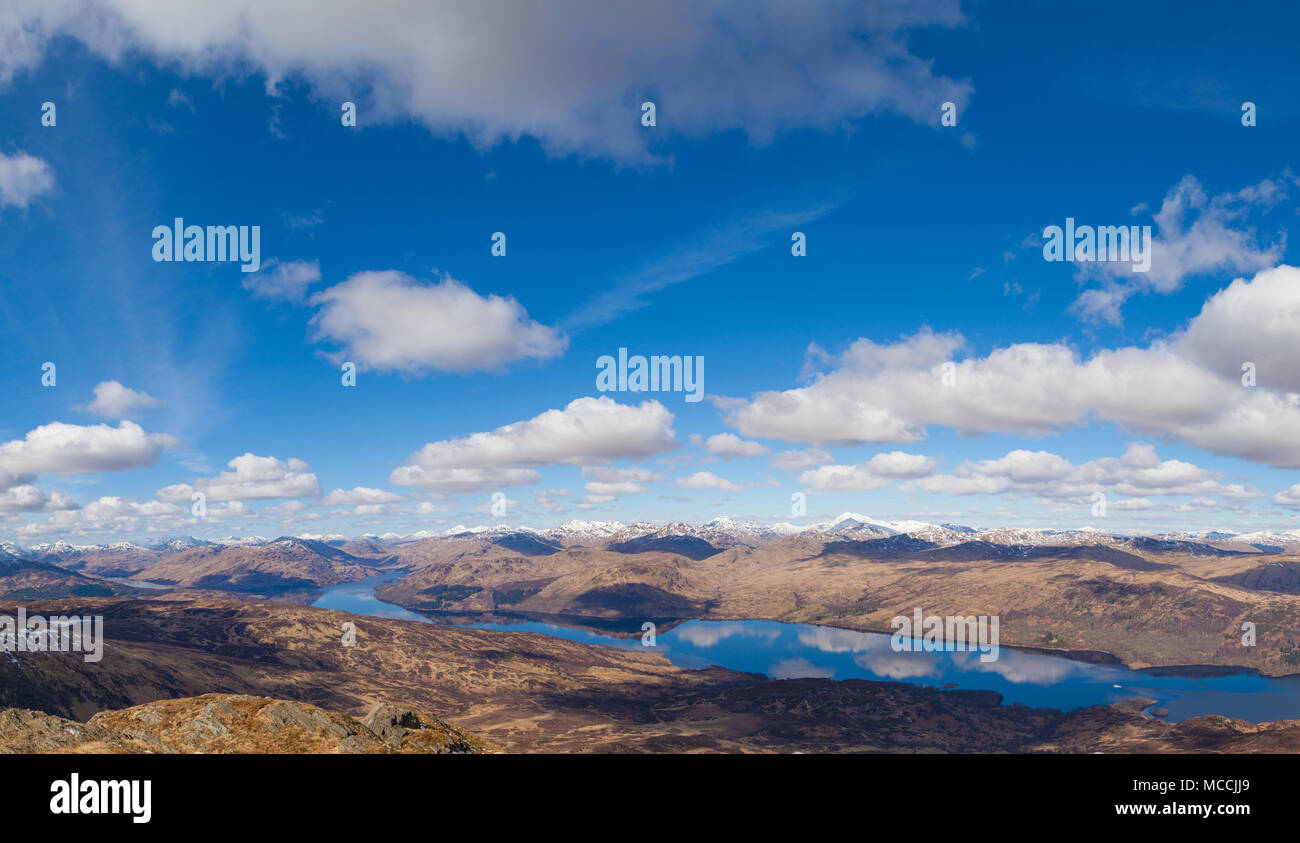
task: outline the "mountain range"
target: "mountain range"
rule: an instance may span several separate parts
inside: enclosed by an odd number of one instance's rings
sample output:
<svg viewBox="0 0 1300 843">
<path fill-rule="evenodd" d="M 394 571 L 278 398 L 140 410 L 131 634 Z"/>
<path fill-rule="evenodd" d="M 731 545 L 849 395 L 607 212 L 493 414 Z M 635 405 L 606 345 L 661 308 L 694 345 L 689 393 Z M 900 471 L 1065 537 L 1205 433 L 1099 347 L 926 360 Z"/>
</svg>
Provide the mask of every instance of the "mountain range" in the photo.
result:
<svg viewBox="0 0 1300 843">
<path fill-rule="evenodd" d="M 979 528 L 948 523 L 937 524 L 913 520 L 889 521 L 847 511 L 833 519 L 800 525 L 784 522 L 769 524 L 721 517 L 699 524 L 572 520 L 548 529 L 498 524 L 472 526 L 458 525 L 442 531 L 421 531 L 405 534 L 388 533 L 350 538 L 342 535 L 252 536 L 202 539 L 191 536 L 166 538 L 146 545 L 122 541 L 104 544 L 77 545 L 61 541 L 34 544 L 24 548 L 12 541 L 0 541 L 0 557 L 55 561 L 116 554 L 167 555 L 204 547 L 255 547 L 295 540 L 339 547 L 351 542 L 368 542 L 379 548 L 435 539 L 477 539 L 526 543 L 530 540 L 559 547 L 602 546 L 640 540 L 682 536 L 699 539 L 719 548 L 741 545 L 755 546 L 796 535 L 826 535 L 862 539 L 907 535 L 942 547 L 974 541 L 1003 545 L 1101 545 L 1118 546 L 1137 541 L 1179 542 L 1226 550 L 1274 552 L 1300 551 L 1300 530 L 1272 530 L 1237 533 L 1221 530 L 1181 531 L 1150 534 L 1114 533 L 1091 527 L 1073 530 L 1008 527 Z"/>
</svg>

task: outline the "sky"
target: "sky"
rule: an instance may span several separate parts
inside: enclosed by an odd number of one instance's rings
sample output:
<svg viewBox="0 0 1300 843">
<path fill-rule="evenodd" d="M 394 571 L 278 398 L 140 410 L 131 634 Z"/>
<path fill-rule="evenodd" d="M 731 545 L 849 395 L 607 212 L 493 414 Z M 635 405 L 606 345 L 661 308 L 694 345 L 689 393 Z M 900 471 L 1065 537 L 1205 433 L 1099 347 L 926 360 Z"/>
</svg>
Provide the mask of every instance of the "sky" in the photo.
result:
<svg viewBox="0 0 1300 843">
<path fill-rule="evenodd" d="M 884 520 L 1122 531 L 1300 528 L 1300 260 L 1288 232 L 1300 223 L 1300 59 L 1292 45 L 1299 12 L 1267 3 L 1104 3 L 1079 9 L 997 2 L 513 3 L 175 2 L 17 2 L 0 15 L 0 537 L 16 543 L 150 541 L 162 536 L 410 534 L 493 522 L 544 528 L 570 520 L 814 522 L 851 510 Z M 1045 259 L 1044 239 L 1068 223 L 1149 230 L 1150 262 Z M 183 225 L 257 227 L 256 261 L 159 260 L 159 235 Z M 618 354 L 690 359 L 699 388 L 633 391 L 597 378 Z"/>
</svg>

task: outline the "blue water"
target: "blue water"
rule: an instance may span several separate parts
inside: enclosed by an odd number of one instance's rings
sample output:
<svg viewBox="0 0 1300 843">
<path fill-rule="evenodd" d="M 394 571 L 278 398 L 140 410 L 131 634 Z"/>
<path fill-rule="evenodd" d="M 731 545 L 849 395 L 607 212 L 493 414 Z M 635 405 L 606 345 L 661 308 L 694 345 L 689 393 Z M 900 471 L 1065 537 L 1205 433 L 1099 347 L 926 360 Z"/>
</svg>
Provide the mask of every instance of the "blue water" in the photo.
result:
<svg viewBox="0 0 1300 843">
<path fill-rule="evenodd" d="M 1266 678 L 1251 674 L 1198 678 L 1161 676 L 1116 665 L 1102 665 L 1002 648 L 996 661 L 981 663 L 978 652 L 894 652 L 889 635 L 756 619 L 752 621 L 690 621 L 668 630 L 658 629 L 654 647 L 641 644 L 641 621 L 628 621 L 626 632 L 636 637 L 617 638 L 595 632 L 536 621 L 466 624 L 473 628 L 535 632 L 573 641 L 658 653 L 680 667 L 701 668 L 713 665 L 780 678 L 812 677 L 898 681 L 933 687 L 955 684 L 959 688 L 997 691 L 1005 702 L 1067 710 L 1139 697 L 1158 700 L 1154 706 L 1167 708 L 1170 722 L 1204 714 L 1219 714 L 1256 722 L 1300 717 L 1300 677 Z M 311 605 L 371 616 L 433 622 L 427 617 L 377 599 L 372 592 L 387 577 L 379 577 L 329 588 Z"/>
</svg>

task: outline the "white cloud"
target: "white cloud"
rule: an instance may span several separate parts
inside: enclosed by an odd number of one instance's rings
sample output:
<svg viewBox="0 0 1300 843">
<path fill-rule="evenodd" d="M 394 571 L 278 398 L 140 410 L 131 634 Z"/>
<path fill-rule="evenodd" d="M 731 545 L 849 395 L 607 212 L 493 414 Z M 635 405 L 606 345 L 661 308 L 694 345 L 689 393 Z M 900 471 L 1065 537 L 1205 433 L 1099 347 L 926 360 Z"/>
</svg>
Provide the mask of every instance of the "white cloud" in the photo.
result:
<svg viewBox="0 0 1300 843">
<path fill-rule="evenodd" d="M 684 488 L 697 489 L 707 489 L 731 491 L 739 491 L 741 487 L 708 471 L 699 471 L 685 478 L 677 479 L 677 485 Z"/>
<path fill-rule="evenodd" d="M 176 88 L 170 90 L 167 100 L 167 104 L 174 108 L 183 107 L 187 109 L 191 112 L 195 112 L 195 108 L 189 97 L 183 92 Z"/>
<path fill-rule="evenodd" d="M 641 467 L 617 468 L 602 466 L 583 466 L 582 471 L 583 477 L 589 477 L 601 482 L 623 482 L 646 483 L 662 480 L 663 476 L 649 469 Z"/>
<path fill-rule="evenodd" d="M 0 208 L 7 206 L 26 208 L 34 197 L 53 190 L 54 178 L 49 165 L 41 159 L 22 152 L 11 155 L 0 153 Z M 4 61 L 0 57 L 0 65 Z"/>
<path fill-rule="evenodd" d="M 659 401 L 649 400 L 637 405 L 623 405 L 603 396 L 574 399 L 562 410 L 548 410 L 531 419 L 461 438 L 427 444 L 409 458 L 409 464 L 394 471 L 392 482 L 405 485 L 398 477 L 408 478 L 403 469 L 418 468 L 428 470 L 532 467 L 558 463 L 582 465 L 624 459 L 643 459 L 676 448 L 677 444 L 672 428 L 673 416 Z"/>
<path fill-rule="evenodd" d="M 153 464 L 164 449 L 179 444 L 175 438 L 165 434 L 148 434 L 135 422 L 121 421 L 116 428 L 103 424 L 82 426 L 56 422 L 38 427 L 29 432 L 23 440 L 13 440 L 0 445 L 0 470 L 13 475 L 44 474 L 75 474 L 127 470 Z"/>
<path fill-rule="evenodd" d="M 1216 500 L 1209 498 L 1195 498 L 1176 507 L 1174 511 L 1181 512 L 1216 512 L 1220 511 L 1224 508 Z"/>
<path fill-rule="evenodd" d="M 541 474 L 533 469 L 506 468 L 442 467 L 427 467 L 416 464 L 398 466 L 390 475 L 389 482 L 395 485 L 421 487 L 445 494 L 467 493 L 497 489 L 513 486 L 530 485 L 541 481 Z"/>
<path fill-rule="evenodd" d="M 732 433 L 723 433 L 710 436 L 705 442 L 705 446 L 709 453 L 726 459 L 759 457 L 767 454 L 771 451 L 760 443 L 744 440 Z"/>
<path fill-rule="evenodd" d="M 649 160 L 648 146 L 657 133 L 696 136 L 739 128 L 760 144 L 781 131 L 805 127 L 836 128 L 865 115 L 890 112 L 937 127 L 940 103 L 949 100 L 964 108 L 972 85 L 934 75 L 932 62 L 910 53 L 907 32 L 914 27 L 955 27 L 965 24 L 957 0 L 860 4 L 808 0 L 754 5 L 686 0 L 623 4 L 560 0 L 539 4 L 494 0 L 403 0 L 368 6 L 345 0 L 239 0 L 218 4 L 132 0 L 10 0 L 18 5 L 0 19 L 0 82 L 39 62 L 49 39 L 68 34 L 113 61 L 134 53 L 219 78 L 261 71 L 274 91 L 282 81 L 302 79 L 337 113 L 337 103 L 368 93 L 359 103 L 361 126 L 412 117 L 439 134 L 462 133 L 481 148 L 530 134 L 551 154 L 593 154 L 625 161 Z M 639 104 L 645 98 L 660 104 L 655 133 L 641 127 Z"/>
<path fill-rule="evenodd" d="M 776 455 L 770 460 L 770 464 L 775 468 L 783 470 L 797 470 L 811 467 L 816 465 L 830 463 L 832 459 L 831 453 L 816 447 L 804 450 L 787 450 Z"/>
<path fill-rule="evenodd" d="M 1300 359 L 1300 332 L 1287 332 L 1282 325 L 1289 313 L 1300 312 L 1300 270 L 1286 265 L 1234 283 L 1227 292 L 1212 299 L 1184 332 L 1146 347 L 1105 348 L 1085 359 L 1065 343 L 1022 343 L 994 349 L 986 356 L 955 360 L 966 341 L 961 336 L 923 331 L 888 345 L 859 338 L 836 360 L 837 367 L 802 388 L 758 393 L 749 400 L 717 402 L 725 418 L 741 435 L 813 444 L 916 441 L 925 437 L 927 425 L 943 425 L 965 433 L 1050 434 L 1096 421 L 1108 421 L 1140 434 L 1173 437 L 1203 450 L 1288 468 L 1300 467 L 1300 400 L 1293 394 L 1300 377 L 1287 370 L 1286 360 Z M 1240 379 L 1240 365 L 1255 356 L 1268 361 L 1256 388 L 1244 387 Z M 945 362 L 953 361 L 952 385 L 945 385 Z"/>
<path fill-rule="evenodd" d="M 255 298 L 300 302 L 304 300 L 309 286 L 322 280 L 318 261 L 300 261 L 281 262 L 273 258 L 263 264 L 262 269 L 258 272 L 245 275 L 242 284 L 245 289 L 250 290 Z"/>
<path fill-rule="evenodd" d="M 158 490 L 158 497 L 165 501 L 189 502 L 194 491 L 203 493 L 209 501 L 237 501 L 261 499 L 315 497 L 321 495 L 321 491 L 317 477 L 308 471 L 309 465 L 293 457 L 286 461 L 247 453 L 226 463 L 234 471 L 224 472 L 212 478 L 199 478 L 188 484 L 177 484 Z"/>
<path fill-rule="evenodd" d="M 1085 317 L 1118 325 L 1121 307 L 1128 298 L 1139 292 L 1169 293 L 1181 289 L 1188 278 L 1211 273 L 1254 273 L 1276 264 L 1284 254 L 1285 236 L 1270 246 L 1260 245 L 1255 231 L 1243 222 L 1246 215 L 1255 208 L 1268 207 L 1286 196 L 1285 182 L 1268 180 L 1236 192 L 1208 197 L 1198 180 L 1189 174 L 1170 190 L 1154 218 L 1155 231 L 1152 240 L 1149 272 L 1133 272 L 1127 262 L 1096 262 L 1079 264 L 1080 279 L 1101 279 L 1102 286 L 1083 290 L 1073 308 Z"/>
<path fill-rule="evenodd" d="M 1284 266 L 1261 272 L 1250 280 L 1238 279 L 1209 298 L 1178 341 L 1179 350 L 1226 380 L 1240 382 L 1243 364 L 1248 361 L 1255 364 L 1257 382 L 1268 388 L 1300 393 L 1300 366 L 1296 365 L 1300 344 L 1297 328 L 1300 324 L 1300 271 Z"/>
<path fill-rule="evenodd" d="M 126 387 L 117 381 L 104 381 L 94 387 L 94 399 L 82 409 L 88 412 L 110 418 L 120 419 L 133 417 L 142 409 L 162 406 L 163 402 L 156 397 Z"/>
<path fill-rule="evenodd" d="M 863 465 L 873 474 L 896 479 L 909 479 L 931 474 L 936 464 L 936 460 L 926 456 L 898 451 L 877 454 Z"/>
<path fill-rule="evenodd" d="M 332 358 L 356 362 L 360 368 L 413 374 L 431 371 L 465 372 L 500 369 L 508 363 L 526 359 L 545 360 L 561 355 L 569 340 L 562 332 L 533 321 L 516 299 L 494 295 L 482 296 L 450 277 L 434 284 L 423 284 L 398 271 L 370 271 L 355 274 L 344 282 L 314 295 L 309 301 L 320 308 L 312 319 L 316 340 L 334 343 L 342 347 Z"/>
<path fill-rule="evenodd" d="M 299 500 L 293 499 L 289 499 L 276 504 L 263 507 L 261 511 L 262 514 L 280 518 L 285 518 L 300 513 L 307 508 L 307 504 Z"/>
<path fill-rule="evenodd" d="M 48 520 L 26 524 L 17 530 L 18 534 L 27 536 L 55 535 L 60 536 L 102 533 L 124 534 L 145 531 L 174 530 L 184 524 L 189 509 L 158 501 L 137 502 L 114 496 L 106 496 L 98 499 L 81 508 L 55 512 Z"/>
<path fill-rule="evenodd" d="M 368 505 L 389 503 L 401 500 L 401 496 L 387 491 L 366 487 L 358 486 L 350 490 L 336 488 L 323 498 L 321 502 L 325 506 L 340 505 Z"/>
<path fill-rule="evenodd" d="M 1272 503 L 1289 508 L 1296 509 L 1300 509 L 1300 484 L 1296 484 L 1291 486 L 1287 489 L 1274 495 L 1271 499 Z"/>
<path fill-rule="evenodd" d="M 75 509 L 76 505 L 66 495 L 59 493 L 50 494 L 30 484 L 24 484 L 5 489 L 0 495 L 0 515 L 19 512 L 49 512 Z"/>
<path fill-rule="evenodd" d="M 583 466 L 582 475 L 594 479 L 584 484 L 584 489 L 588 494 L 588 501 L 599 499 L 599 502 L 607 502 L 623 495 L 645 493 L 645 487 L 641 484 L 662 480 L 664 476 L 649 469 L 639 467 L 625 468 L 616 468 L 597 466 Z"/>
<path fill-rule="evenodd" d="M 584 490 L 592 495 L 608 499 L 623 495 L 645 493 L 645 488 L 639 484 L 630 482 L 608 482 L 595 481 L 584 484 Z"/>
<path fill-rule="evenodd" d="M 1240 500 L 1259 497 L 1262 493 L 1245 485 L 1220 483 L 1217 473 L 1181 460 L 1160 460 L 1153 445 L 1133 443 L 1120 458 L 1099 458 L 1077 465 L 1056 454 L 1045 451 L 1014 450 L 997 459 L 965 462 L 951 474 L 931 476 L 913 481 L 909 486 L 929 492 L 964 495 L 977 494 L 1023 493 L 1058 499 L 1086 499 L 1094 492 L 1112 493 L 1141 498 L 1148 496 L 1219 496 Z M 1122 508 L 1141 508 L 1135 502 Z"/>
<path fill-rule="evenodd" d="M 799 482 L 813 491 L 824 492 L 869 490 L 888 486 L 899 480 L 920 478 L 932 474 L 937 462 L 934 458 L 898 451 L 877 454 L 867 461 L 854 466 L 836 465 L 825 465 L 800 475 Z"/>
<path fill-rule="evenodd" d="M 7 489 L 19 485 L 29 485 L 34 478 L 31 474 L 15 474 L 7 470 L 0 463 L 0 490 Z"/>
</svg>

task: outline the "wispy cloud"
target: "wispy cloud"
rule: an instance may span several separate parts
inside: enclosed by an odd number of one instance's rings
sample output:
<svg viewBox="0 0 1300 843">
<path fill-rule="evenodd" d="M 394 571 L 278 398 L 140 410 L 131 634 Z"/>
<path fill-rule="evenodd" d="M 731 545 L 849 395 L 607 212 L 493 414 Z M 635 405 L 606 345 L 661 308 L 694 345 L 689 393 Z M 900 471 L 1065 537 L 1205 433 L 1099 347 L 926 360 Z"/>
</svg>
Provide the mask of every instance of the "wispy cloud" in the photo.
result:
<svg viewBox="0 0 1300 843">
<path fill-rule="evenodd" d="M 810 209 L 793 212 L 765 212 L 716 230 L 699 242 L 688 245 L 647 265 L 630 275 L 615 281 L 612 288 L 592 299 L 569 315 L 563 322 L 565 330 L 572 333 L 605 324 L 649 304 L 649 296 L 666 288 L 704 276 L 747 255 L 783 242 L 797 227 L 816 220 L 835 207 L 836 203 L 827 203 Z"/>
</svg>

